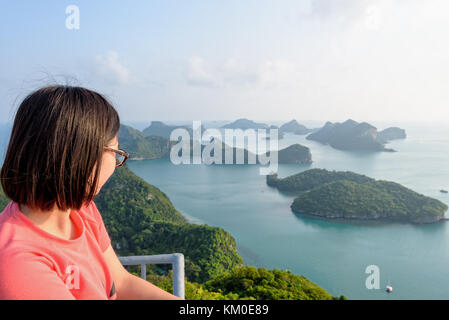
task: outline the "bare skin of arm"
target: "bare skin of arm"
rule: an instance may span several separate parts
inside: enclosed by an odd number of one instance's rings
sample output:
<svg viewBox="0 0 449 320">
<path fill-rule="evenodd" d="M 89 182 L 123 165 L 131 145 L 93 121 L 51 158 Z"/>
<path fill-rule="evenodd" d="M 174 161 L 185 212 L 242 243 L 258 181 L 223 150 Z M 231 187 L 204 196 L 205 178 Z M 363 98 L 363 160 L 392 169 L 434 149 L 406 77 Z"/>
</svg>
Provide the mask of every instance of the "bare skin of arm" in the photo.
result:
<svg viewBox="0 0 449 320">
<path fill-rule="evenodd" d="M 113 278 L 117 295 L 117 299 L 122 300 L 183 300 L 183 299 L 165 291 L 145 280 L 131 274 L 123 267 L 111 245 L 110 244 L 104 253 L 105 257 Z"/>
</svg>

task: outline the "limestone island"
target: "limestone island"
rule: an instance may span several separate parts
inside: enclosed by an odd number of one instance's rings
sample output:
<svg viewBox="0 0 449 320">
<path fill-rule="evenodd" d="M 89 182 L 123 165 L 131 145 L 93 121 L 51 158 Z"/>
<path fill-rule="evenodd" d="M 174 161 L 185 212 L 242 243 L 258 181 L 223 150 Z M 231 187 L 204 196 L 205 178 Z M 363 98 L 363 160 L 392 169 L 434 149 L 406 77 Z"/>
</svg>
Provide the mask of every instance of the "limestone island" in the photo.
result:
<svg viewBox="0 0 449 320">
<path fill-rule="evenodd" d="M 278 164 L 312 164 L 312 155 L 309 148 L 299 144 L 294 144 L 278 151 Z M 243 164 L 257 164 L 261 163 L 259 155 L 252 152 L 246 149 L 242 148 L 237 148 L 235 147 L 231 148 L 227 145 L 221 142 L 222 154 L 222 164 L 225 164 L 226 149 L 229 148 L 229 151 L 232 152 L 233 162 L 231 163 L 237 164 L 237 153 L 240 152 L 243 156 Z M 265 156 L 270 157 L 272 156 L 270 151 L 265 153 Z M 213 148 L 210 153 L 211 157 L 213 157 L 215 151 Z M 203 151 L 205 146 L 203 144 L 202 151 Z M 254 158 L 254 161 L 250 160 Z"/>
<path fill-rule="evenodd" d="M 287 132 L 292 133 L 298 135 L 304 135 L 309 133 L 313 131 L 313 129 L 310 129 L 301 124 L 299 124 L 296 120 L 292 120 L 284 124 L 279 128 L 281 132 L 285 133 Z"/>
<path fill-rule="evenodd" d="M 389 128 L 386 132 L 385 129 L 379 137 L 378 135 L 377 128 L 365 122 L 359 123 L 351 119 L 349 119 L 342 123 L 336 123 L 328 122 L 320 129 L 308 135 L 305 139 L 321 142 L 319 143 L 327 144 L 336 149 L 345 150 L 378 151 L 394 152 L 395 150 L 385 147 L 384 145 L 391 137 L 395 138 L 399 136 L 398 130 L 403 130 L 398 128 Z"/>
<path fill-rule="evenodd" d="M 268 125 L 264 123 L 257 123 L 251 120 L 246 119 L 244 118 L 240 118 L 242 119 L 238 119 L 231 123 L 222 126 L 221 128 L 228 129 L 240 129 L 244 130 L 249 129 L 256 129 L 254 130 L 261 129 L 269 129 Z"/>
<path fill-rule="evenodd" d="M 295 192 L 299 194 L 292 203 L 291 208 L 294 213 L 330 219 L 389 220 L 387 221 L 407 222 L 419 224 L 437 222 L 441 220 L 446 220 L 445 213 L 448 209 L 447 205 L 440 201 L 423 195 L 394 182 L 383 180 L 376 180 L 367 176 L 348 171 L 329 171 L 325 169 L 312 169 L 281 179 L 277 178 L 277 174 L 267 175 L 267 184 L 284 191 Z"/>
<path fill-rule="evenodd" d="M 184 129 L 188 131 L 191 137 L 192 135 L 193 137 L 193 131 L 191 127 L 190 126 L 178 125 L 167 125 L 160 121 L 152 121 L 150 125 L 142 131 L 143 135 L 147 137 L 151 136 L 155 136 L 164 137 L 168 139 L 170 139 L 170 135 L 173 130 L 178 129 Z M 203 125 L 201 125 L 201 132 L 205 130 L 205 129 Z"/>
<path fill-rule="evenodd" d="M 267 130 L 265 139 L 268 140 L 270 139 L 269 133 L 269 129 L 278 129 L 278 139 L 282 139 L 283 137 L 283 133 L 279 128 L 278 126 L 274 125 L 268 125 L 264 123 L 258 123 L 248 119 L 243 118 L 239 119 L 238 119 L 231 123 L 226 124 L 221 127 L 223 129 L 238 129 L 245 130 L 252 129 L 256 131 L 256 133 L 258 129 L 263 129 Z"/>
<path fill-rule="evenodd" d="M 390 127 L 378 132 L 377 136 L 377 140 L 386 143 L 392 140 L 402 139 L 406 139 L 406 131 L 403 129 L 396 127 Z"/>
</svg>

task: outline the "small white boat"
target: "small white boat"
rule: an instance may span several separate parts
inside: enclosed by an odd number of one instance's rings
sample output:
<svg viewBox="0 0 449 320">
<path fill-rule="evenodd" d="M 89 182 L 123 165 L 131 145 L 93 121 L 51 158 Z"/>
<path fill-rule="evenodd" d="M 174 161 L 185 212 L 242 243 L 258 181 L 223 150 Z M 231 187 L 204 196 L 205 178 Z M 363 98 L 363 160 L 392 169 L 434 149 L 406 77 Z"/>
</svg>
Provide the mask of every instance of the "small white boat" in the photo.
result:
<svg viewBox="0 0 449 320">
<path fill-rule="evenodd" d="M 386 292 L 390 293 L 393 292 L 393 287 L 389 285 L 387 285 L 386 288 Z"/>
</svg>

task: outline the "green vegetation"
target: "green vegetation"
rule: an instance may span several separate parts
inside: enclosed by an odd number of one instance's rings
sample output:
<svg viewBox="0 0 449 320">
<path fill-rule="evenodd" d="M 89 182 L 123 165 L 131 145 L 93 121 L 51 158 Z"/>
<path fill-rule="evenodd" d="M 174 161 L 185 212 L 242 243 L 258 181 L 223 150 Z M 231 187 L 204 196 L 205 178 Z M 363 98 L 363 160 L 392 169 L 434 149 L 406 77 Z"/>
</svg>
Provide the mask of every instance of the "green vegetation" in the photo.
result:
<svg viewBox="0 0 449 320">
<path fill-rule="evenodd" d="M 102 214 L 106 226 L 114 246 L 120 255 L 139 255 L 171 253 L 180 252 L 184 254 L 186 263 L 186 276 L 189 280 L 201 282 L 219 274 L 224 270 L 242 264 L 242 259 L 237 253 L 235 241 L 230 234 L 220 228 L 203 225 L 189 225 L 182 216 L 174 207 L 167 196 L 161 191 L 135 175 L 126 165 L 117 168 L 95 199 L 95 203 Z"/>
<path fill-rule="evenodd" d="M 277 174 L 271 175 L 267 175 L 267 185 L 274 186 L 283 191 L 300 192 L 307 191 L 323 184 L 343 180 L 347 180 L 359 183 L 365 183 L 375 180 L 364 175 L 357 174 L 349 171 L 329 171 L 325 169 L 312 169 L 281 179 L 277 178 Z"/>
<path fill-rule="evenodd" d="M 188 131 L 190 136 L 193 136 L 193 130 L 189 126 L 177 125 L 171 126 L 173 125 L 167 125 L 160 121 L 152 121 L 150 125 L 146 128 L 142 132 L 144 136 L 148 137 L 149 136 L 156 136 L 163 137 L 170 140 L 170 136 L 173 130 L 180 128 L 180 129 L 184 129 Z M 201 124 L 201 132 L 202 130 L 203 132 L 204 128 Z"/>
<path fill-rule="evenodd" d="M 150 227 L 145 229 L 131 238 L 134 248 L 134 254 L 141 255 L 157 254 L 179 252 L 184 254 L 187 278 L 193 281 L 202 282 L 215 277 L 228 269 L 243 263 L 241 257 L 237 254 L 235 241 L 230 234 L 220 228 L 205 225 L 183 224 L 180 225 L 168 222 L 155 222 Z"/>
<path fill-rule="evenodd" d="M 305 146 L 298 144 L 293 144 L 288 147 L 278 151 L 278 163 L 312 163 L 312 155 L 309 148 Z"/>
<path fill-rule="evenodd" d="M 251 266 L 245 266 L 241 267 L 236 267 L 223 273 L 217 277 L 202 284 L 187 282 L 185 290 L 186 295 L 186 299 L 197 300 L 211 299 L 216 300 L 304 300 L 332 300 L 337 299 L 346 300 L 345 296 L 334 297 L 314 283 L 302 276 L 293 274 L 288 270 L 283 271 L 278 269 L 268 270 L 265 268 L 258 268 Z M 165 290 L 172 291 L 171 273 L 168 277 L 150 277 L 152 282 Z"/>
<path fill-rule="evenodd" d="M 196 282 L 185 281 L 185 299 L 188 300 L 238 300 L 238 295 L 233 293 L 227 294 L 223 294 L 219 292 L 212 292 L 205 289 L 204 285 Z M 168 276 L 152 275 L 151 274 L 147 276 L 147 280 L 166 291 L 173 292 L 172 271 L 170 271 Z M 137 276 L 140 275 L 137 273 L 133 273 Z"/>
<path fill-rule="evenodd" d="M 146 136 L 140 131 L 128 126 L 121 124 L 119 132 L 119 136 L 120 148 L 125 150 L 130 154 L 132 159 L 156 159 L 166 157 L 169 155 L 171 145 L 170 141 L 166 138 L 161 136 Z"/>
<path fill-rule="evenodd" d="M 4 192 L 1 186 L 0 187 L 0 211 L 1 213 L 10 201 L 10 199 L 8 199 L 4 193 Z"/>
<path fill-rule="evenodd" d="M 444 213 L 449 209 L 447 205 L 435 199 L 417 193 L 397 183 L 383 180 L 377 180 L 351 172 L 344 172 L 330 171 L 323 169 L 313 169 L 279 180 L 276 175 L 267 176 L 267 184 L 286 191 L 302 192 L 294 201 L 291 206 L 292 211 L 303 214 L 315 215 L 328 218 L 378 219 L 385 219 L 421 223 L 427 223 L 436 222 L 444 218 Z"/>
</svg>

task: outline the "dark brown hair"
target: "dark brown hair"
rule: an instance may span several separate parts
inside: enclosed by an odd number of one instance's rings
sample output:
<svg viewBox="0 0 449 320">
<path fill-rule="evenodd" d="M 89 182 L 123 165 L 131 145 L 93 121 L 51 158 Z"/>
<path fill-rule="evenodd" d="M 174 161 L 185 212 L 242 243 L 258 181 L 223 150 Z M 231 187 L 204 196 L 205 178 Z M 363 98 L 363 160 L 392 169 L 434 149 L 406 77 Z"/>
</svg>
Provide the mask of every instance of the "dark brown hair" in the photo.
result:
<svg viewBox="0 0 449 320">
<path fill-rule="evenodd" d="M 15 202 L 45 211 L 51 210 L 56 204 L 59 209 L 65 211 L 71 209 L 79 210 L 84 203 L 89 202 L 94 198 L 98 182 L 104 146 L 118 134 L 120 123 L 118 114 L 112 105 L 99 93 L 80 87 L 56 85 L 42 88 L 28 95 L 20 105 L 16 113 L 9 143 L 0 175 L 1 183 L 6 196 Z"/>
</svg>

